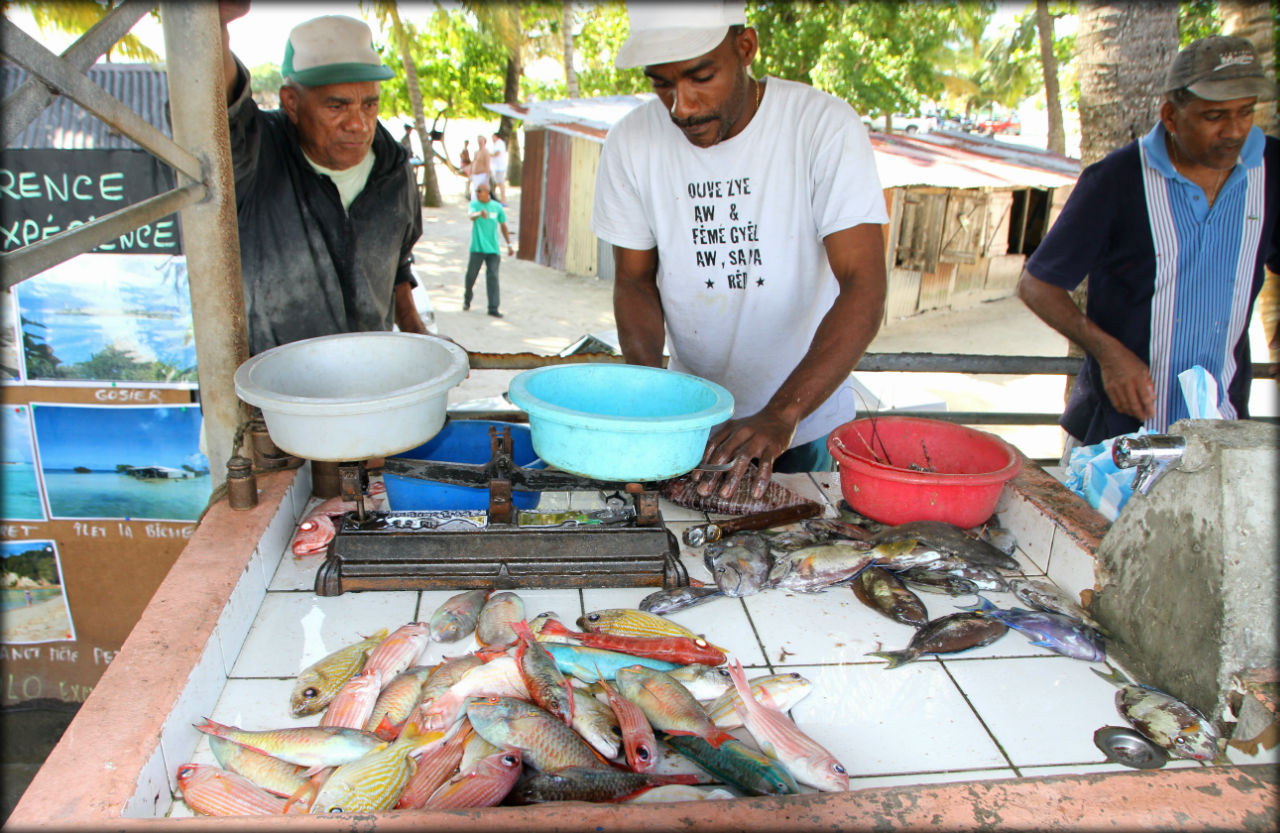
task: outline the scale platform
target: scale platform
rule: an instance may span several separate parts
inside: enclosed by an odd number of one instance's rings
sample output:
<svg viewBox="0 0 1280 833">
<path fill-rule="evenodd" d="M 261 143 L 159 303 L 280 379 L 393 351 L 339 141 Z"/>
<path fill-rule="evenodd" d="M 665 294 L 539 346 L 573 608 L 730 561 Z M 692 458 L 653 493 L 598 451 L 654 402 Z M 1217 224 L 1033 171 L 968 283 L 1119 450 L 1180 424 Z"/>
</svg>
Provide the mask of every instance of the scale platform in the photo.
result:
<svg viewBox="0 0 1280 833">
<path fill-rule="evenodd" d="M 512 463 L 510 431 L 499 435 L 491 428 L 492 458 L 488 464 L 476 465 L 387 458 L 385 470 L 399 475 L 469 486 L 488 486 L 488 511 L 437 510 L 384 512 L 348 512 L 335 524 L 336 532 L 315 578 L 315 594 L 330 597 L 351 590 L 374 590 L 566 587 L 661 587 L 672 589 L 689 585 L 688 573 L 679 559 L 679 543 L 662 521 L 654 484 L 602 482 L 559 471 L 523 469 Z M 599 489 L 608 496 L 600 511 L 516 511 L 511 500 L 512 489 L 541 491 Z M 338 468 L 343 495 L 358 496 L 367 482 L 367 473 L 352 463 Z"/>
</svg>

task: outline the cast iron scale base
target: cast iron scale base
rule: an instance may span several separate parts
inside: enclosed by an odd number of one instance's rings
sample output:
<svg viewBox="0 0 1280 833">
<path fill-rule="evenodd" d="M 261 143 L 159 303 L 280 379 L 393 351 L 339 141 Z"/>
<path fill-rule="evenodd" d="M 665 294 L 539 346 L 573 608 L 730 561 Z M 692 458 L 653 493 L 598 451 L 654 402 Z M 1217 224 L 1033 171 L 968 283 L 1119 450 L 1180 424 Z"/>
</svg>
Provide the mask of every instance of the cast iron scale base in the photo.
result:
<svg viewBox="0 0 1280 833">
<path fill-rule="evenodd" d="M 529 469 L 514 465 L 510 430 L 490 429 L 491 461 L 480 465 L 387 458 L 384 470 L 398 475 L 490 490 L 488 511 L 365 512 L 362 496 L 368 474 L 358 462 L 338 467 L 343 498 L 356 501 L 358 509 L 341 517 L 315 581 L 316 595 L 333 596 L 351 590 L 449 589 L 547 587 L 682 587 L 690 582 L 679 556 L 679 544 L 661 518 L 655 484 L 602 481 L 558 471 Z M 513 491 L 600 490 L 608 495 L 605 509 L 595 512 L 517 512 L 510 498 Z"/>
</svg>

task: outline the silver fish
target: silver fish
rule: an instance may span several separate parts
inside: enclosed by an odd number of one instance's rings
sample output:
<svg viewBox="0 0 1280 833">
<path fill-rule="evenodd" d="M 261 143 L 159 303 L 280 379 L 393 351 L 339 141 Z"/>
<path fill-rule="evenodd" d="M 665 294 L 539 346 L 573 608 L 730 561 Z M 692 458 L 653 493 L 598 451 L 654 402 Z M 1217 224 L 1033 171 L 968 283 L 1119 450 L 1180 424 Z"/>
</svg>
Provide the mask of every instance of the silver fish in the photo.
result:
<svg viewBox="0 0 1280 833">
<path fill-rule="evenodd" d="M 890 542 L 912 539 L 946 554 L 958 556 L 971 564 L 991 570 L 1017 570 L 1021 567 L 1015 559 L 985 541 L 975 539 L 966 534 L 961 528 L 941 521 L 914 521 L 882 530 L 871 537 L 870 542 L 874 545 Z"/>
<path fill-rule="evenodd" d="M 1032 644 L 1065 656 L 1090 662 L 1104 661 L 1106 654 L 1102 637 L 1097 631 L 1076 618 L 1053 612 L 1038 610 L 1030 611 L 1017 608 L 1002 610 L 980 595 L 977 605 L 961 608 L 965 610 L 973 610 L 1000 620 L 1010 627 L 1027 635 Z"/>
<path fill-rule="evenodd" d="M 1030 607 L 1071 617 L 1079 620 L 1105 634 L 1106 630 L 1087 613 L 1082 606 L 1077 603 L 1055 585 L 1035 579 L 1020 578 L 1008 580 L 1009 590 L 1021 601 Z"/>
<path fill-rule="evenodd" d="M 728 597 L 743 597 L 758 593 L 768 580 L 772 561 L 769 551 L 769 545 L 763 536 L 752 532 L 741 532 L 732 534 L 707 546 L 704 552 L 704 562 L 714 579 L 718 588 Z"/>
<path fill-rule="evenodd" d="M 1147 686 L 1130 682 L 1120 670 L 1108 666 L 1110 673 L 1104 674 L 1096 669 L 1091 669 L 1098 675 L 1119 687 L 1115 699 L 1117 710 L 1137 731 L 1176 757 L 1205 762 L 1219 760 L 1221 753 L 1220 735 L 1215 725 L 1196 709 L 1164 692 Z"/>
<path fill-rule="evenodd" d="M 938 577 L 944 575 L 968 581 L 978 590 L 1004 592 L 1009 589 L 1005 579 L 993 571 L 970 564 L 959 559 L 945 558 L 927 567 L 914 567 L 900 572 L 899 577 L 906 582 L 915 581 L 937 581 Z"/>
<path fill-rule="evenodd" d="M 694 663 L 668 672 L 669 676 L 684 685 L 697 700 L 713 700 L 732 688 L 733 684 L 726 668 Z"/>
<path fill-rule="evenodd" d="M 688 608 L 725 595 L 717 586 L 695 586 L 691 585 L 670 590 L 661 590 L 648 595 L 639 603 L 638 608 L 643 611 L 660 615 Z"/>
</svg>

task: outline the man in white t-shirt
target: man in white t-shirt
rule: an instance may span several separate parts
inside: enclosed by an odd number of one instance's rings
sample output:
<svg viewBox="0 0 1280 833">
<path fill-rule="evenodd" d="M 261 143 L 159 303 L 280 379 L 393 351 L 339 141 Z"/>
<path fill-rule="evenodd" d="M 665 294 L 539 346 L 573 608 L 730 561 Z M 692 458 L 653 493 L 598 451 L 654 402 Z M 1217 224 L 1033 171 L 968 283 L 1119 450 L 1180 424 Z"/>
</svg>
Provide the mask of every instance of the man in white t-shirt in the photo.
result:
<svg viewBox="0 0 1280 833">
<path fill-rule="evenodd" d="M 665 339 L 674 368 L 724 385 L 735 397 L 735 416 L 710 435 L 703 462 L 735 465 L 725 475 L 700 474 L 700 493 L 730 496 L 754 458 L 760 466 L 752 491 L 760 497 L 773 472 L 831 469 L 825 436 L 857 413 L 849 376 L 879 328 L 886 290 L 882 226 L 888 219 L 867 133 L 858 115 L 844 102 L 810 87 L 778 79 L 756 80 L 748 72 L 758 46 L 755 30 L 746 27 L 744 3 L 634 3 L 629 6 L 630 36 L 617 55 L 619 68 L 642 66 L 658 98 L 634 109 L 609 132 L 598 169 L 591 229 L 615 247 L 614 312 L 626 361 L 660 367 Z"/>
<path fill-rule="evenodd" d="M 491 153 L 491 177 L 493 184 L 493 189 L 499 201 L 505 205 L 507 200 L 505 186 L 509 159 L 506 144 L 497 132 L 492 134 Z"/>
</svg>

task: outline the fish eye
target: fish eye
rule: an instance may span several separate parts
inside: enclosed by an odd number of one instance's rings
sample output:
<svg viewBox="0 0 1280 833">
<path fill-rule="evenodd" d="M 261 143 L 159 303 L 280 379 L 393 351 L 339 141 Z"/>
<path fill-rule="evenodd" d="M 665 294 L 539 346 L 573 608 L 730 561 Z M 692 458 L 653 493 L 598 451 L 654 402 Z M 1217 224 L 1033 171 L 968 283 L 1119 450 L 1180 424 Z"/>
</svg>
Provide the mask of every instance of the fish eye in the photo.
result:
<svg viewBox="0 0 1280 833">
<path fill-rule="evenodd" d="M 181 779 L 189 777 L 195 773 L 195 765 L 184 765 L 178 770 L 177 777 Z"/>
<path fill-rule="evenodd" d="M 722 668 L 716 668 L 715 671 L 721 676 L 726 678 L 730 677 L 728 671 Z"/>
<path fill-rule="evenodd" d="M 837 773 L 842 775 L 846 775 L 847 773 L 846 769 L 839 763 L 835 763 L 832 767 L 833 771 Z"/>
<path fill-rule="evenodd" d="M 641 761 L 650 761 L 651 753 L 648 747 L 643 745 L 636 748 L 636 755 Z"/>
<path fill-rule="evenodd" d="M 333 807 L 327 812 L 332 813 L 339 813 L 346 812 L 340 807 Z"/>
<path fill-rule="evenodd" d="M 493 696 L 486 699 L 485 701 L 487 704 L 496 705 L 499 703 L 499 697 Z"/>
<path fill-rule="evenodd" d="M 516 766 L 519 762 L 518 758 L 514 755 L 509 754 L 502 756 L 501 761 L 504 766 Z"/>
<path fill-rule="evenodd" d="M 586 619 L 591 622 L 595 622 L 599 620 L 600 617 L 598 613 L 587 614 Z"/>
<path fill-rule="evenodd" d="M 610 732 L 614 735 L 618 737 L 622 737 L 623 733 L 620 726 L 610 726 Z"/>
<path fill-rule="evenodd" d="M 317 689 L 313 687 L 309 687 L 302 692 L 304 697 L 308 698 L 312 698 L 317 697 L 319 693 Z"/>
<path fill-rule="evenodd" d="M 1180 745 L 1186 745 L 1187 741 L 1185 737 L 1179 735 L 1174 738 L 1175 744 Z"/>
<path fill-rule="evenodd" d="M 304 521 L 300 526 L 300 530 L 308 531 L 315 528 L 316 524 L 311 521 Z"/>
<path fill-rule="evenodd" d="M 706 647 L 707 644 L 704 639 L 698 638 L 694 640 L 694 644 L 699 647 Z"/>
<path fill-rule="evenodd" d="M 802 679 L 801 674 L 793 672 L 788 675 L 792 680 L 798 680 Z"/>
</svg>

